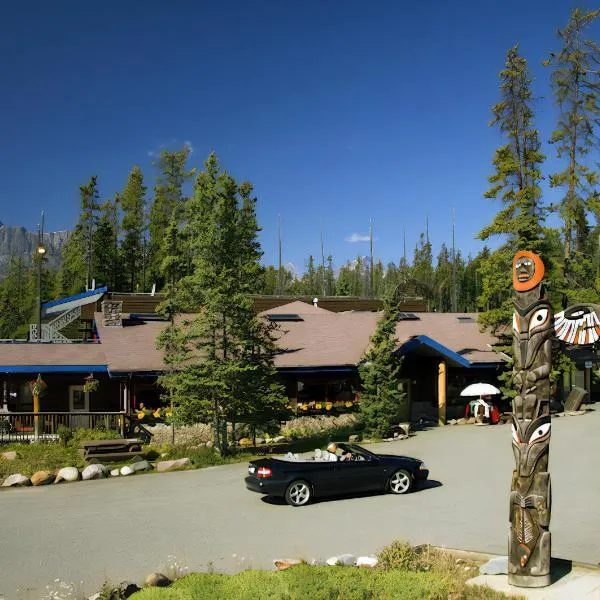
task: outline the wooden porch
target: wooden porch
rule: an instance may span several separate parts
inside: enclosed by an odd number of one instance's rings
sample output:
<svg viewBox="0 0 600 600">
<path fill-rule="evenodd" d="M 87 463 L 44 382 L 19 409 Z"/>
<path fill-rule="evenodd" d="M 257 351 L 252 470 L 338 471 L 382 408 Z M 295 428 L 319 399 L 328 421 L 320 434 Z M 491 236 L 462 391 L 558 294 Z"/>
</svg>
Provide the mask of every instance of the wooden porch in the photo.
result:
<svg viewBox="0 0 600 600">
<path fill-rule="evenodd" d="M 87 429 L 98 429 L 117 432 L 122 438 L 138 436 L 145 441 L 149 441 L 151 434 L 142 426 L 124 412 L 79 412 L 75 413 L 61 412 L 1 412 L 0 417 L 0 444 L 56 441 L 59 437 L 59 428 L 65 428 L 73 430 L 82 428 Z"/>
</svg>

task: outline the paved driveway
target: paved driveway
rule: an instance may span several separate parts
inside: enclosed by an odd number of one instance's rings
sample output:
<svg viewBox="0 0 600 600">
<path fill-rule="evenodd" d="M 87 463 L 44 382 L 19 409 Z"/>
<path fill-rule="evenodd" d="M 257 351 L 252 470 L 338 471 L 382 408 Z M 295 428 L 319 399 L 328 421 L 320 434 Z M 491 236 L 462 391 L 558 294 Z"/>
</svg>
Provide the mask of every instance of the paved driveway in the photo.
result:
<svg viewBox="0 0 600 600">
<path fill-rule="evenodd" d="M 412 455 L 424 459 L 430 470 L 430 477 L 443 484 L 404 496 L 380 495 L 321 502 L 299 508 L 265 502 L 260 495 L 246 491 L 243 485 L 246 463 L 195 471 L 61 485 L 44 488 L 13 489 L 0 492 L 0 598 L 40 598 L 46 585 L 57 579 L 80 583 L 85 592 L 95 592 L 105 580 L 139 579 L 164 565 L 171 554 L 193 570 L 203 570 L 210 562 L 216 570 L 234 572 L 247 567 L 271 568 L 274 557 L 325 558 L 340 552 L 372 553 L 396 539 L 501 554 L 506 552 L 508 496 L 513 460 L 509 425 L 491 427 L 459 426 L 423 431 L 408 440 L 371 446 L 376 451 Z M 552 539 L 554 556 L 595 564 L 600 563 L 600 509 L 600 409 L 585 416 L 554 418 L 550 461 L 553 489 Z"/>
</svg>

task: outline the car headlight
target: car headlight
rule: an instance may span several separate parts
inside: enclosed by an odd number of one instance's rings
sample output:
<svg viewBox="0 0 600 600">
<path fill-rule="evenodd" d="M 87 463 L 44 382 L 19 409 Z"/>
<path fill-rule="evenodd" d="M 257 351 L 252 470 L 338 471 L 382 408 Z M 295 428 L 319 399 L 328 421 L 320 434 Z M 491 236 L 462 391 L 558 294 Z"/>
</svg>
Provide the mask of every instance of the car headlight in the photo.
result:
<svg viewBox="0 0 600 600">
<path fill-rule="evenodd" d="M 425 464 L 423 463 L 422 463 L 419 465 L 419 469 L 422 470 L 428 470 Z"/>
</svg>

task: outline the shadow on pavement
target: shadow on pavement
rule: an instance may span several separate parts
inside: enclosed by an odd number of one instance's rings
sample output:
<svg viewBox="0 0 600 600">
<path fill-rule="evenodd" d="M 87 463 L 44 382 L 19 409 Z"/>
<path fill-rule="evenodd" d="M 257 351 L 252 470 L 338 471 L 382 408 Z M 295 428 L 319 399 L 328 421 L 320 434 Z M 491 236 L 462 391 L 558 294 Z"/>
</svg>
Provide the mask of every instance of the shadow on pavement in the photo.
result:
<svg viewBox="0 0 600 600">
<path fill-rule="evenodd" d="M 572 570 L 572 561 L 564 559 L 555 558 L 551 558 L 551 579 L 553 584 L 570 573 Z"/>
<path fill-rule="evenodd" d="M 363 492 L 365 493 L 341 494 L 338 496 L 316 497 L 311 500 L 309 504 L 317 504 L 330 502 L 344 499 L 361 498 L 380 496 L 386 492 Z M 415 485 L 415 486 L 408 494 L 412 494 L 429 489 L 440 487 L 444 484 L 436 480 L 426 480 Z M 287 504 L 284 498 L 273 496 L 261 496 L 261 501 L 266 504 L 282 506 Z"/>
</svg>

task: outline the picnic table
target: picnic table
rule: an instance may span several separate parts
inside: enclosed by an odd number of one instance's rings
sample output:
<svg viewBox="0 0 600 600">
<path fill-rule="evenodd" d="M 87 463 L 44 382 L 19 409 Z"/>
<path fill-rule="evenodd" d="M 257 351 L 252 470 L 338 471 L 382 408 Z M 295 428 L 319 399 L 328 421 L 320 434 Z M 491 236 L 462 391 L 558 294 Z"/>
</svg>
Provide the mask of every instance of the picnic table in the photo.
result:
<svg viewBox="0 0 600 600">
<path fill-rule="evenodd" d="M 131 458 L 136 454 L 142 455 L 142 442 L 138 439 L 113 439 L 111 440 L 85 440 L 80 442 L 80 453 L 88 462 L 92 459 L 113 460 L 122 460 Z"/>
</svg>

